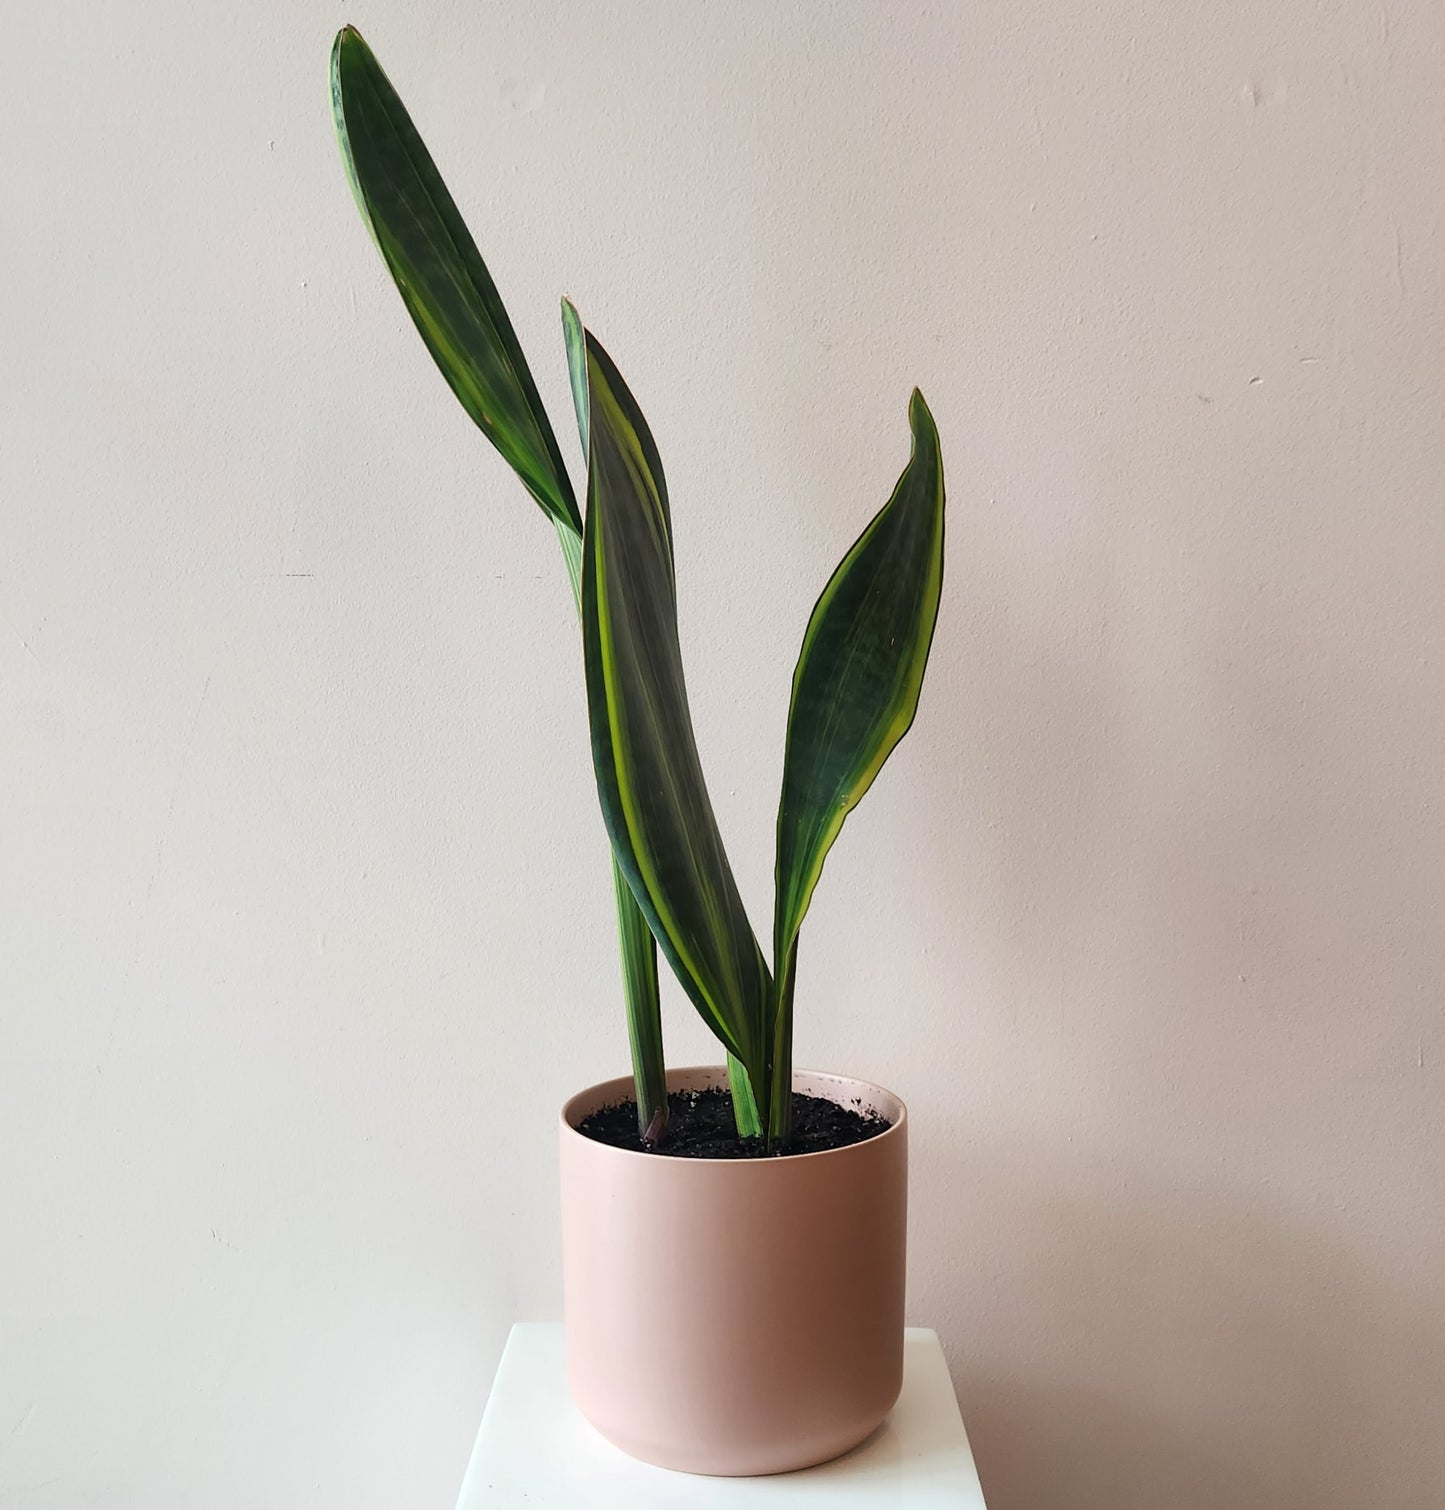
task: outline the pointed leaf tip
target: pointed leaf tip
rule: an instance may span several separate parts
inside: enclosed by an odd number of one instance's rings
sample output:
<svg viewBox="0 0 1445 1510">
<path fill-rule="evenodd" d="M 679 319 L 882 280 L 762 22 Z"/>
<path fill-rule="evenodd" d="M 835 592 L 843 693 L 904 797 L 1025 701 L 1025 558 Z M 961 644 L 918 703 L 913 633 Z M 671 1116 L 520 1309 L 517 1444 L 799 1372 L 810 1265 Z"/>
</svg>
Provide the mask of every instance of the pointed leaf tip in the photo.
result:
<svg viewBox="0 0 1445 1510">
<path fill-rule="evenodd" d="M 564 296 L 561 301 L 561 314 L 564 344 L 569 380 L 578 432 L 585 463 L 588 456 L 590 425 L 585 331 L 578 312 L 570 299 Z"/>
<path fill-rule="evenodd" d="M 370 50 L 359 30 L 351 24 L 346 24 L 339 29 L 333 42 L 332 55 L 334 63 L 346 57 L 369 55 Z"/>
</svg>

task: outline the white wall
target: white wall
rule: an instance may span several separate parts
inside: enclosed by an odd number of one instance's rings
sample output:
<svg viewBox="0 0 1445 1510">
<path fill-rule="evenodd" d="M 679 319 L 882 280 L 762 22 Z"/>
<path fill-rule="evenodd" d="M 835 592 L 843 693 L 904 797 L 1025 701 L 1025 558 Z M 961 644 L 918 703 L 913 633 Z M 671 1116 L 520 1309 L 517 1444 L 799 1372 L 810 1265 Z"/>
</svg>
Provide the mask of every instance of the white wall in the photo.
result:
<svg viewBox="0 0 1445 1510">
<path fill-rule="evenodd" d="M 1434 4 L 1112 0 L 935 6 L 532 3 L 14 0 L 5 6 L 0 581 L 0 1503 L 13 1508 L 449 1507 L 509 1322 L 559 1312 L 552 1117 L 565 1094 L 624 1066 L 603 842 L 593 805 L 571 605 L 551 534 L 436 378 L 360 226 L 331 141 L 325 67 L 334 28 L 359 23 L 410 103 L 488 255 L 559 421 L 567 415 L 555 300 L 568 290 L 613 351 L 651 418 L 670 471 L 694 706 L 714 791 L 756 921 L 764 921 L 787 680 L 812 597 L 904 462 L 908 387 L 921 383 L 941 425 L 952 495 L 946 597 L 920 722 L 835 851 L 803 942 L 799 1056 L 895 1085 L 916 1116 L 911 1317 L 941 1329 L 995 1510 L 1414 1510 L 1444 1500 L 1442 857 L 1445 853 L 1444 13 Z M 709 1053 L 676 992 L 668 1028 L 677 1061 Z"/>
</svg>

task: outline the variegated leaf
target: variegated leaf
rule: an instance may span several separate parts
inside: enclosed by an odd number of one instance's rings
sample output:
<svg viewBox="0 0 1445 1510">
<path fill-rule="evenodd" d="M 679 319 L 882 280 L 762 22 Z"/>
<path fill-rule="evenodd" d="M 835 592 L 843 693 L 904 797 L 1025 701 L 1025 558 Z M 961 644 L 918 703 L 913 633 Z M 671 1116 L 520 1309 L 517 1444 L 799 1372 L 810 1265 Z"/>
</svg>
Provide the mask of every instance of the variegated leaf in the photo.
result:
<svg viewBox="0 0 1445 1510">
<path fill-rule="evenodd" d="M 631 394 L 599 342 L 586 334 L 586 370 L 589 399 L 589 485 L 583 561 L 584 656 L 598 793 L 617 857 L 658 942 L 691 1000 L 730 1053 L 741 1061 L 758 1093 L 771 982 L 736 886 L 704 781 L 685 689 L 677 623 L 672 528 L 665 481 L 653 438 Z"/>
<path fill-rule="evenodd" d="M 944 527 L 944 479 L 937 431 L 922 394 L 915 390 L 909 407 L 913 451 L 893 493 L 837 567 L 812 612 L 794 674 L 777 829 L 774 959 L 778 989 L 770 1042 L 772 1136 L 785 1135 L 791 1063 L 792 999 L 798 934 L 827 855 L 843 825 L 913 721 L 931 645 L 941 593 Z"/>
<path fill-rule="evenodd" d="M 466 412 L 513 468 L 538 504 L 556 521 L 580 536 L 582 519 L 552 429 L 509 318 L 489 272 L 430 155 L 393 86 L 359 32 L 347 26 L 336 37 L 331 60 L 332 99 L 339 141 L 357 203 L 419 333 Z"/>
</svg>

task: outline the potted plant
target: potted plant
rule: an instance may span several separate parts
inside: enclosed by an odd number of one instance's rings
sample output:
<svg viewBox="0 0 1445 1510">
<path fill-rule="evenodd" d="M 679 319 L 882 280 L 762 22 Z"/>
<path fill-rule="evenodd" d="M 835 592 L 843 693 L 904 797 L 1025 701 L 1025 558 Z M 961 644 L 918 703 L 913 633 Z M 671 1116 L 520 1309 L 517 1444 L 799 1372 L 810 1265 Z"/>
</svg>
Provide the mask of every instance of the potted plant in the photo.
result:
<svg viewBox="0 0 1445 1510">
<path fill-rule="evenodd" d="M 913 451 L 890 498 L 844 556 L 813 608 L 794 673 L 778 820 L 771 970 L 745 914 L 706 790 L 691 723 L 678 634 L 670 504 L 658 451 L 640 409 L 605 350 L 564 299 L 561 316 L 570 383 L 587 471 L 584 514 L 506 311 L 472 238 L 395 90 L 358 32 L 343 29 L 330 63 L 333 106 L 345 164 L 362 215 L 422 338 L 463 407 L 506 460 L 556 530 L 579 610 L 594 772 L 612 853 L 632 1075 L 585 1089 L 563 1106 L 560 1123 L 565 1305 L 570 1387 L 582 1412 L 627 1452 L 665 1466 L 712 1474 L 770 1474 L 825 1460 L 862 1441 L 892 1408 L 901 1383 L 906 1203 L 906 1131 L 904 1103 L 885 1090 L 847 1077 L 794 1071 L 791 1049 L 799 933 L 826 856 L 845 820 L 913 721 L 933 633 L 942 581 L 944 486 L 938 435 L 921 393 L 908 406 Z M 663 1062 L 656 947 L 724 1049 L 723 1065 L 667 1071 Z"/>
</svg>

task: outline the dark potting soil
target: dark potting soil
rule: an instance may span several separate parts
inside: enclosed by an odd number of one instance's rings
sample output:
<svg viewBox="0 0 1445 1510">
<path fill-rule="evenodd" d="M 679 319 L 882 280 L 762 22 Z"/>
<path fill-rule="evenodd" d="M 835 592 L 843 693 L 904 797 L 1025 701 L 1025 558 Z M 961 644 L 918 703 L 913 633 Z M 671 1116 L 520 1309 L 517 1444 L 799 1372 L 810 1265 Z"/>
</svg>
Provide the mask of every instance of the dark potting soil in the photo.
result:
<svg viewBox="0 0 1445 1510">
<path fill-rule="evenodd" d="M 639 1135 L 636 1103 L 632 1099 L 591 1113 L 577 1126 L 580 1132 L 593 1139 L 621 1149 L 684 1158 L 744 1159 L 766 1156 L 763 1139 L 737 1137 L 731 1098 L 724 1088 L 670 1092 L 668 1129 L 660 1143 L 649 1148 Z M 888 1130 L 891 1123 L 871 1110 L 846 1106 L 824 1098 L 796 1093 L 792 1094 L 792 1136 L 781 1154 L 793 1155 L 827 1151 L 868 1140 Z"/>
</svg>

